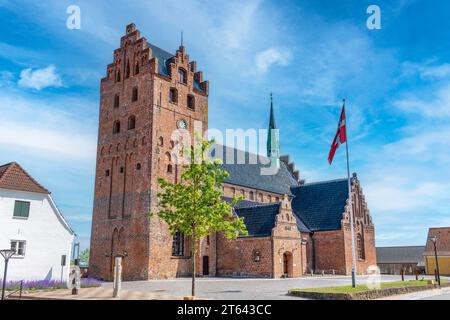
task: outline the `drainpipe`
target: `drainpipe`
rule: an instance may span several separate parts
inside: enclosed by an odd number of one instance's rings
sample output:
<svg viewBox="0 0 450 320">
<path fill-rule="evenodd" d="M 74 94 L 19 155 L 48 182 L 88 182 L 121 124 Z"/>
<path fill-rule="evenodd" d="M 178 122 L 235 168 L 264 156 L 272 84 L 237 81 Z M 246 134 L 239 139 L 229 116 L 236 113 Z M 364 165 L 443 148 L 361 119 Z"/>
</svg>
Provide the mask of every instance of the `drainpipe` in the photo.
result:
<svg viewBox="0 0 450 320">
<path fill-rule="evenodd" d="M 311 232 L 310 234 L 312 246 L 312 267 L 313 273 L 316 269 L 316 254 L 315 245 L 314 232 Z"/>
</svg>

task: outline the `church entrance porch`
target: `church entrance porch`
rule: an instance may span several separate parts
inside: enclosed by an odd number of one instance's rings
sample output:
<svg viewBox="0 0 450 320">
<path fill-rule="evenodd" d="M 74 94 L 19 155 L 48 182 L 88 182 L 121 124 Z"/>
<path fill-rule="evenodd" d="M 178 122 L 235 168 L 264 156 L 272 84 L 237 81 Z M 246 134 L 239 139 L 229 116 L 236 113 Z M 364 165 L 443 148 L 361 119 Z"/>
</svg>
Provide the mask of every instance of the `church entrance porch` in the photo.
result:
<svg viewBox="0 0 450 320">
<path fill-rule="evenodd" d="M 293 277 L 293 273 L 292 254 L 289 252 L 285 252 L 283 255 L 283 261 L 282 265 L 283 265 L 282 273 L 282 277 L 286 278 L 290 277 L 289 278 Z"/>
<path fill-rule="evenodd" d="M 209 256 L 203 256 L 203 273 L 202 271 L 203 276 L 208 276 L 209 274 Z"/>
</svg>

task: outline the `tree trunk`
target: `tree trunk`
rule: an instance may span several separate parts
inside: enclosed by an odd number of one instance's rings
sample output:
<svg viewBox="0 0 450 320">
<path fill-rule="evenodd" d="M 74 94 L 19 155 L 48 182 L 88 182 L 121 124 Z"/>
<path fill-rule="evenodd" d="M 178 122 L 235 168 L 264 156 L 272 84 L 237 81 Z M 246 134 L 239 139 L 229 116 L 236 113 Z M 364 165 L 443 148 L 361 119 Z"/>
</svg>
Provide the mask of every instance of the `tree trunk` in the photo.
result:
<svg viewBox="0 0 450 320">
<path fill-rule="evenodd" d="M 195 282 L 196 264 L 196 241 L 197 240 L 193 239 L 192 257 L 192 290 L 191 294 L 193 298 L 195 295 Z"/>
</svg>

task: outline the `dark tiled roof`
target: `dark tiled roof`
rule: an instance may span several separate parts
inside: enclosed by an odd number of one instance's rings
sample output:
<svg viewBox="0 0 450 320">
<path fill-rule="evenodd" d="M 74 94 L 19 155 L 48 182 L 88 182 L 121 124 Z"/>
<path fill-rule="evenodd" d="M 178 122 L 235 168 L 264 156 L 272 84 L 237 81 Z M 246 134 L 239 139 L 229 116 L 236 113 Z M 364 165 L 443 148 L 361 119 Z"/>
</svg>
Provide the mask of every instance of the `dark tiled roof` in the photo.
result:
<svg viewBox="0 0 450 320">
<path fill-rule="evenodd" d="M 51 193 L 41 185 L 28 174 L 19 164 L 13 162 L 11 163 L 0 166 L 0 188 L 13 190 L 17 190 L 31 192 L 49 194 Z"/>
<path fill-rule="evenodd" d="M 275 218 L 279 211 L 280 207 L 280 203 L 262 203 L 246 200 L 241 200 L 236 203 L 235 212 L 238 217 L 244 217 L 244 222 L 249 232 L 249 236 L 266 236 L 270 235 L 272 230 L 275 225 Z M 310 231 L 300 218 L 296 217 L 298 230 L 301 232 L 309 233 Z M 223 200 L 231 203 L 232 199 L 227 197 L 223 197 Z"/>
<path fill-rule="evenodd" d="M 175 56 L 170 53 L 150 43 L 148 43 L 148 47 L 152 49 L 152 56 L 157 58 L 158 60 L 158 73 L 163 75 L 170 76 L 169 73 L 168 68 L 169 60 L 170 60 Z"/>
<path fill-rule="evenodd" d="M 337 180 L 306 184 L 301 186 L 293 187 L 292 192 L 295 197 L 292 202 L 292 206 L 295 213 L 306 225 L 312 231 L 316 231 L 337 230 L 341 228 L 341 221 L 343 217 L 344 210 L 348 196 L 348 179 Z"/>
<path fill-rule="evenodd" d="M 259 237 L 270 236 L 275 225 L 275 219 L 279 212 L 280 207 L 280 203 L 272 203 L 272 204 L 246 205 L 239 207 L 238 205 L 235 209 L 236 214 L 240 217 L 244 217 L 244 222 L 247 228 L 248 232 L 248 237 Z"/>
<path fill-rule="evenodd" d="M 377 263 L 420 263 L 423 259 L 423 253 L 426 247 L 422 246 L 402 246 L 398 247 L 377 247 L 376 250 L 377 259 Z"/>
<path fill-rule="evenodd" d="M 221 159 L 223 163 L 222 167 L 231 174 L 224 182 L 232 184 L 266 191 L 281 194 L 281 195 L 286 194 L 291 195 L 291 186 L 297 185 L 297 182 L 287 168 L 286 164 L 280 160 L 280 168 L 275 175 L 261 175 L 261 169 L 269 166 L 264 164 L 271 160 L 265 157 L 258 157 L 253 154 L 240 150 L 227 147 L 222 147 L 222 157 L 220 157 L 220 151 L 221 145 L 217 145 L 212 151 L 210 156 Z M 251 155 L 257 157 L 257 161 L 252 161 L 256 164 L 250 164 Z M 244 164 L 238 164 L 237 161 L 240 158 L 245 159 Z M 227 158 L 227 150 L 232 156 L 231 160 Z"/>
<path fill-rule="evenodd" d="M 311 232 L 311 231 L 305 224 L 301 219 L 299 216 L 294 213 L 294 214 L 296 218 L 297 223 L 297 227 L 300 232 L 307 233 Z"/>
<path fill-rule="evenodd" d="M 152 49 L 152 56 L 157 58 L 158 60 L 158 73 L 166 76 L 170 76 L 168 67 L 170 63 L 170 61 L 174 56 L 174 55 L 150 43 L 148 43 L 148 47 Z M 195 89 L 202 91 L 204 90 L 202 90 L 198 81 L 194 80 L 194 85 Z"/>
</svg>

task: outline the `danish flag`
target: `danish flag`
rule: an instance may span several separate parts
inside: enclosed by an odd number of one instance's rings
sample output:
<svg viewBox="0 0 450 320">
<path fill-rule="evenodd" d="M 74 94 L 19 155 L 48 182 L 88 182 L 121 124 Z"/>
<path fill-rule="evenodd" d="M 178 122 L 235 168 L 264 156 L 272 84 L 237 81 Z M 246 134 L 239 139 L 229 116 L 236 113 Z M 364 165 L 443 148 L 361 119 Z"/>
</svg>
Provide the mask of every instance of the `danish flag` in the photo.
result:
<svg viewBox="0 0 450 320">
<path fill-rule="evenodd" d="M 335 135 L 328 158 L 328 161 L 331 166 L 335 153 L 339 146 L 347 141 L 346 132 L 346 126 L 345 107 L 345 103 L 342 108 L 342 110 L 336 135 Z"/>
</svg>

